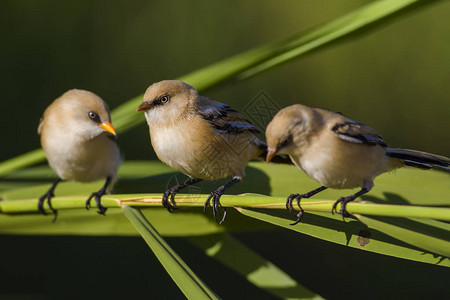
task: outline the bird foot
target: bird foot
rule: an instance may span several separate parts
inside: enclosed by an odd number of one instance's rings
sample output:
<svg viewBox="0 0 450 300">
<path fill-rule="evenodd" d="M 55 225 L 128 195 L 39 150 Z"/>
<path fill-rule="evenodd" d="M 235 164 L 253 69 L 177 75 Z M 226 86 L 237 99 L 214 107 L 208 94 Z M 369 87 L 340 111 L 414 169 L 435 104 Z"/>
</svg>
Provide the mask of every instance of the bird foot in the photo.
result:
<svg viewBox="0 0 450 300">
<path fill-rule="evenodd" d="M 51 198 L 54 197 L 54 194 L 52 190 L 50 190 L 38 199 L 38 209 L 41 214 L 46 215 L 48 214 L 45 212 L 44 205 L 45 200 L 47 199 L 47 203 L 54 216 L 52 222 L 55 222 L 57 217 L 57 210 L 55 210 L 52 206 L 51 202 Z"/>
<path fill-rule="evenodd" d="M 222 224 L 224 221 L 226 217 L 227 213 L 226 208 L 222 207 L 219 200 L 222 195 L 224 191 L 225 190 L 221 187 L 215 191 L 211 192 L 208 197 L 204 205 L 204 212 L 206 212 L 206 208 L 210 205 L 210 201 L 213 209 L 213 215 L 215 220 L 218 224 Z M 222 208 L 223 212 L 223 216 L 220 221 L 219 221 L 218 217 L 220 213 L 219 212 L 219 207 Z"/>
<path fill-rule="evenodd" d="M 296 197 L 300 195 L 301 194 L 290 194 L 292 195 L 288 196 L 286 203 L 286 209 L 290 211 L 292 214 L 293 210 L 293 204 L 292 206 L 293 201 Z"/>
<path fill-rule="evenodd" d="M 288 196 L 286 203 L 286 207 L 289 211 L 290 213 L 294 214 L 297 218 L 297 220 L 293 223 L 289 225 L 294 225 L 298 224 L 301 220 L 303 216 L 303 213 L 304 211 L 300 205 L 300 202 L 302 198 L 306 198 L 307 195 L 301 194 L 290 194 L 292 195 Z M 295 198 L 298 206 L 300 210 L 297 214 L 293 209 L 293 207 L 292 203 Z"/>
<path fill-rule="evenodd" d="M 337 210 L 337 206 L 340 202 L 341 204 L 341 208 L 339 213 L 340 213 L 342 217 L 344 222 L 346 217 L 350 217 L 351 215 L 347 212 L 346 207 L 347 204 L 355 199 L 355 197 L 351 196 L 347 196 L 349 197 L 342 197 L 337 200 L 333 205 L 331 213 L 334 214 L 334 212 L 338 213 Z"/>
<path fill-rule="evenodd" d="M 294 222 L 295 223 L 289 224 L 293 226 L 299 223 L 301 220 L 303 216 L 303 212 L 305 211 L 301 210 L 300 210 L 296 216 L 297 218 L 298 219 Z"/>
<path fill-rule="evenodd" d="M 96 205 L 98 209 L 98 214 L 105 215 L 107 208 L 103 207 L 101 203 L 101 197 L 106 193 L 102 192 L 93 192 L 87 200 L 85 206 L 87 210 L 89 210 L 91 206 L 90 203 L 91 199 L 94 198 L 96 202 Z"/>
<path fill-rule="evenodd" d="M 178 208 L 174 200 L 175 195 L 178 193 L 179 190 L 176 186 L 169 189 L 163 194 L 162 203 L 163 207 L 167 209 L 170 213 L 173 213 L 172 209 L 178 209 Z M 170 198 L 170 203 L 169 200 L 169 196 Z"/>
</svg>

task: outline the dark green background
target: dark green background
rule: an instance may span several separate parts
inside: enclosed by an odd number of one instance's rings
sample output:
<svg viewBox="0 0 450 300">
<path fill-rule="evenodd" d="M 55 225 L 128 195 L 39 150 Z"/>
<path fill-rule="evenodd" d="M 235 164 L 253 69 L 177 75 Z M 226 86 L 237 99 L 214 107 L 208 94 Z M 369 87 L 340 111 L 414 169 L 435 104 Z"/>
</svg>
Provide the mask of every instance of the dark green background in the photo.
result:
<svg viewBox="0 0 450 300">
<path fill-rule="evenodd" d="M 0 293 L 2 299 L 186 299 L 162 267 L 143 240 L 137 237 L 101 237 L 1 236 L 3 243 L 11 246 L 1 250 L 3 257 L 21 256 L 22 259 L 3 261 L 0 279 L 3 284 Z M 404 260 L 337 245 L 287 230 L 277 229 L 271 231 L 243 232 L 232 235 L 265 257 L 309 289 L 328 299 L 448 299 L 450 293 L 448 268 Z M 251 284 L 226 266 L 207 256 L 184 238 L 164 238 L 202 280 L 223 299 L 244 299 L 273 300 L 277 298 Z M 30 255 L 30 244 L 33 245 L 34 256 Z M 290 296 L 296 296 L 288 290 L 286 294 Z"/>
<path fill-rule="evenodd" d="M 339 16 L 370 1 L 296 1 L 205 1 L 105 1 L 16 1 L 1 0 L 0 5 L 0 79 L 1 101 L 0 117 L 2 143 L 0 160 L 6 159 L 39 147 L 39 139 L 36 130 L 42 111 L 57 97 L 68 89 L 79 88 L 93 91 L 106 100 L 112 108 L 137 95 L 142 94 L 151 83 L 165 79 L 173 79 L 189 72 L 263 43 L 294 34 Z M 210 89 L 203 94 L 241 109 L 263 89 L 281 106 L 297 103 L 323 107 L 342 112 L 352 118 L 376 128 L 391 146 L 417 149 L 450 156 L 450 68 L 450 17 L 450 3 L 443 1 L 407 15 L 363 37 L 325 49 L 289 63 L 249 80 Z M 146 159 L 155 158 L 150 146 L 146 125 L 141 126 L 119 137 L 119 142 L 126 159 Z"/>
<path fill-rule="evenodd" d="M 289 36 L 342 15 L 369 2 L 365 0 L 270 1 L 266 0 L 195 1 L 91 0 L 66 1 L 0 0 L 0 122 L 1 134 L 0 161 L 39 147 L 37 128 L 41 114 L 52 101 L 68 89 L 79 88 L 93 91 L 107 101 L 112 109 L 144 91 L 154 81 L 174 78 L 269 41 Z M 241 110 L 263 90 L 282 107 L 295 103 L 330 108 L 376 128 L 391 146 L 417 149 L 450 156 L 450 3 L 443 1 L 407 15 L 371 33 L 308 55 L 248 80 L 207 90 L 203 94 Z M 94 298 L 99 299 L 134 297 L 182 299 L 181 293 L 140 238 L 94 237 L 3 236 L 1 240 L 0 287 L 3 298 L 28 299 Z M 234 233 L 234 236 L 293 276 L 300 283 L 327 298 L 449 298 L 449 274 L 446 268 L 408 261 L 347 248 L 278 228 L 274 231 Z M 197 250 L 183 239 L 167 238 L 169 243 L 210 287 L 226 299 L 253 298 L 272 299 L 267 293 L 248 284 L 246 280 Z M 155 159 L 148 137 L 147 125 L 143 124 L 119 137 L 119 144 L 126 159 Z"/>
</svg>

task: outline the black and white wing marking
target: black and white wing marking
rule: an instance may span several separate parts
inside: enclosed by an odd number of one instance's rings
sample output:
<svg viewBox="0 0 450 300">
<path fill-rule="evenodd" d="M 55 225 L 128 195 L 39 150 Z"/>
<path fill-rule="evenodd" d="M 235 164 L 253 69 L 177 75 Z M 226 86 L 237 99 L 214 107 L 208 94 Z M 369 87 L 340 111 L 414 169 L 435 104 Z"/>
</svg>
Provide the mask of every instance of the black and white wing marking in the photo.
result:
<svg viewBox="0 0 450 300">
<path fill-rule="evenodd" d="M 208 99 L 208 103 L 202 105 L 198 111 L 202 118 L 209 122 L 217 131 L 224 133 L 235 134 L 239 134 L 248 131 L 255 133 L 261 132 L 248 120 L 240 113 L 229 106 L 225 104 L 213 101 Z"/>
<path fill-rule="evenodd" d="M 382 138 L 375 130 L 368 126 L 360 123 L 354 122 L 346 122 L 342 123 L 338 123 L 332 127 L 332 131 L 341 139 L 348 142 L 358 143 L 373 146 L 380 145 L 387 148 L 387 145 Z"/>
</svg>

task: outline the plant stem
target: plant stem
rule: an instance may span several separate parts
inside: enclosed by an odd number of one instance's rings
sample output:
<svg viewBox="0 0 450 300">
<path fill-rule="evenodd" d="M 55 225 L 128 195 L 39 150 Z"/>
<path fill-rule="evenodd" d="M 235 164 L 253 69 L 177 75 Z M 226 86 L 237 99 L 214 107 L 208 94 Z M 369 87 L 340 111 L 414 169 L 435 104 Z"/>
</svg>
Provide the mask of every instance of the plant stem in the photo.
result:
<svg viewBox="0 0 450 300">
<path fill-rule="evenodd" d="M 371 215 L 395 217 L 418 218 L 427 218 L 450 221 L 450 208 L 442 207 L 435 207 L 404 205 L 376 204 L 357 201 L 347 204 L 347 211 L 354 214 Z M 286 209 L 284 197 L 273 197 L 255 194 L 243 194 L 241 195 L 225 195 L 221 197 L 221 203 L 223 207 L 237 207 L 268 209 Z M 117 208 L 125 205 L 136 207 L 161 207 L 162 194 L 150 194 L 148 195 L 137 194 L 133 195 L 106 195 L 102 197 L 102 206 L 109 208 Z M 22 200 L 0 201 L 0 212 L 6 214 L 37 213 L 37 199 Z M 85 208 L 86 197 L 74 196 L 72 197 L 58 197 L 52 198 L 52 206 L 56 209 L 70 209 Z M 315 211 L 330 212 L 335 200 L 315 200 L 303 199 L 301 205 L 304 211 Z M 177 207 L 202 207 L 208 195 L 187 195 L 179 194 L 176 198 Z M 340 211 L 340 205 L 338 205 L 336 210 Z M 48 209 L 47 204 L 44 208 Z"/>
</svg>

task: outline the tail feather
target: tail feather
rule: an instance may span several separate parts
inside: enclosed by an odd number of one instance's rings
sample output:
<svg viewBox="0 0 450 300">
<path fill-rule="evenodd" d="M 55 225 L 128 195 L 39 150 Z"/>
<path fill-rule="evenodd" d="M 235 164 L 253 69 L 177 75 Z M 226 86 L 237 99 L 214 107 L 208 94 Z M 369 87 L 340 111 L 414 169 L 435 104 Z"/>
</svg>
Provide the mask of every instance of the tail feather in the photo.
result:
<svg viewBox="0 0 450 300">
<path fill-rule="evenodd" d="M 435 167 L 439 167 L 447 169 L 450 169 L 450 158 L 442 156 L 424 152 L 413 150 L 397 148 L 386 148 L 386 156 L 397 158 L 403 161 L 405 165 L 419 168 L 424 169 L 430 169 Z"/>
</svg>

